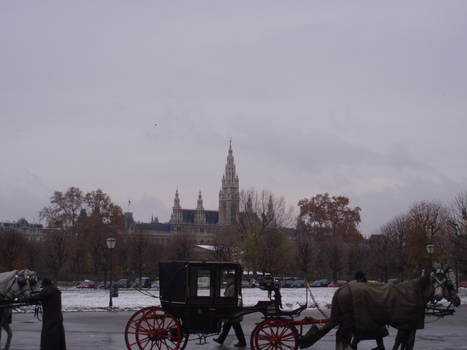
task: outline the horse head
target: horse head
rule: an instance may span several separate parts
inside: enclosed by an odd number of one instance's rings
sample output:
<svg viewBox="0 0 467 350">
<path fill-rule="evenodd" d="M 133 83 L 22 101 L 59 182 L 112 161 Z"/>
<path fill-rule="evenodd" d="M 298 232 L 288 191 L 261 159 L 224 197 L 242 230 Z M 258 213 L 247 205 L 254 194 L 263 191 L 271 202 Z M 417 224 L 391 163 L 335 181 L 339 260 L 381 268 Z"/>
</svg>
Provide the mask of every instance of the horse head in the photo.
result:
<svg viewBox="0 0 467 350">
<path fill-rule="evenodd" d="M 437 269 L 431 273 L 431 280 L 434 292 L 432 300 L 436 302 L 444 298 L 455 306 L 460 306 L 460 299 L 457 294 L 456 289 L 452 280 L 450 276 L 450 269 L 443 270 L 441 269 Z"/>
<path fill-rule="evenodd" d="M 22 301 L 28 298 L 34 294 L 40 291 L 39 281 L 36 273 L 33 271 L 25 269 L 25 270 L 16 271 L 12 271 L 8 274 L 9 280 L 7 281 L 7 285 L 5 296 L 8 299 Z"/>
</svg>

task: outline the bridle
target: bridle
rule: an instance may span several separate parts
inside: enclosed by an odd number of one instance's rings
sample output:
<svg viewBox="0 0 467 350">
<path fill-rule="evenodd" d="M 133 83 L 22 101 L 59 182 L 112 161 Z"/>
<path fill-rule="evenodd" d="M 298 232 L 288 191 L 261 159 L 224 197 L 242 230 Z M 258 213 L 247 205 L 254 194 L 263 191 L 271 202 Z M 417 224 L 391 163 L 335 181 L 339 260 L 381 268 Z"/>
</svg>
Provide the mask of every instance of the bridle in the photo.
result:
<svg viewBox="0 0 467 350">
<path fill-rule="evenodd" d="M 21 297 L 25 296 L 26 292 L 33 292 L 35 287 L 38 283 L 37 276 L 33 273 L 31 274 L 25 271 L 20 271 L 23 273 L 16 273 L 14 278 L 9 285 L 3 297 L 9 299 L 13 298 L 14 301 L 18 301 Z M 12 293 L 12 289 L 16 282 L 19 287 L 19 294 Z M 25 288 L 26 284 L 29 288 Z"/>
</svg>

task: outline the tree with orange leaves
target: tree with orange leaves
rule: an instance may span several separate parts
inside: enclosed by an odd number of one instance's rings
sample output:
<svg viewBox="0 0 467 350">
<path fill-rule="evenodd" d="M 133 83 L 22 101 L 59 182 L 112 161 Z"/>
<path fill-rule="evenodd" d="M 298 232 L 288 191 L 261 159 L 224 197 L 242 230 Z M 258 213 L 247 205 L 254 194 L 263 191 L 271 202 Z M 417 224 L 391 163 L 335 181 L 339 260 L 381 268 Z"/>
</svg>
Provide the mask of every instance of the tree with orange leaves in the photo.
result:
<svg viewBox="0 0 467 350">
<path fill-rule="evenodd" d="M 361 221 L 360 214 L 361 209 L 357 207 L 352 208 L 348 206 L 350 202 L 348 198 L 344 196 L 331 196 L 327 193 L 324 194 L 319 194 L 309 199 L 303 199 L 298 202 L 300 210 L 299 218 L 304 222 L 307 228 L 308 232 L 317 238 L 333 236 L 341 236 L 345 241 L 354 242 L 358 242 L 364 240 L 358 229 L 358 225 Z"/>
</svg>

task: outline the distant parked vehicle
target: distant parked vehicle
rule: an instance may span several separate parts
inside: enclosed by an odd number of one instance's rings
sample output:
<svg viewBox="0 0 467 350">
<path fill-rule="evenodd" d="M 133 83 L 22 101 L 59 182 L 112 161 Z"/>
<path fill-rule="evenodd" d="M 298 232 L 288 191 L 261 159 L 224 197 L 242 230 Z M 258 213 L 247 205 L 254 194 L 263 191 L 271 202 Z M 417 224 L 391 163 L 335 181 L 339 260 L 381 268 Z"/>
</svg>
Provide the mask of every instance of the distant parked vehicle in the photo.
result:
<svg viewBox="0 0 467 350">
<path fill-rule="evenodd" d="M 158 290 L 160 288 L 160 284 L 159 280 L 156 280 L 151 283 L 151 288 L 154 288 Z"/>
<path fill-rule="evenodd" d="M 151 286 L 151 279 L 148 277 L 142 277 L 141 280 L 141 282 L 139 278 L 137 278 L 136 277 L 135 282 L 134 286 L 140 288 L 150 288 Z"/>
<path fill-rule="evenodd" d="M 241 287 L 244 288 L 250 288 L 250 284 L 248 280 L 242 280 L 241 283 Z"/>
<path fill-rule="evenodd" d="M 280 279 L 279 282 L 279 286 L 282 288 L 292 288 L 293 286 L 294 279 L 286 278 L 284 279 Z"/>
<path fill-rule="evenodd" d="M 94 281 L 88 280 L 83 280 L 85 281 L 80 281 L 76 286 L 76 288 L 96 288 L 96 285 Z"/>
<path fill-rule="evenodd" d="M 110 288 L 110 281 L 106 281 L 105 284 L 102 280 L 102 282 L 99 282 L 98 286 L 97 284 L 97 288 L 102 289 L 106 289 Z"/>
<path fill-rule="evenodd" d="M 297 279 L 292 282 L 292 287 L 295 288 L 301 288 L 305 287 L 305 280 L 301 279 Z"/>
<path fill-rule="evenodd" d="M 321 280 L 317 280 L 313 282 L 312 282 L 310 286 L 313 287 L 327 287 L 329 283 L 329 280 L 327 279 L 319 279 Z"/>
<path fill-rule="evenodd" d="M 344 280 L 336 280 L 338 281 L 334 281 L 328 284 L 328 287 L 340 287 L 344 286 L 348 284 L 348 282 Z"/>
<path fill-rule="evenodd" d="M 129 279 L 120 279 L 117 283 L 118 287 L 121 288 L 129 288 L 131 287 L 131 283 Z"/>
<path fill-rule="evenodd" d="M 388 279 L 387 283 L 392 284 L 396 284 L 400 283 L 400 280 L 397 278 L 390 278 L 392 279 Z"/>
<path fill-rule="evenodd" d="M 467 288 L 467 281 L 463 282 L 462 281 L 459 285 L 459 287 L 466 288 Z"/>
</svg>

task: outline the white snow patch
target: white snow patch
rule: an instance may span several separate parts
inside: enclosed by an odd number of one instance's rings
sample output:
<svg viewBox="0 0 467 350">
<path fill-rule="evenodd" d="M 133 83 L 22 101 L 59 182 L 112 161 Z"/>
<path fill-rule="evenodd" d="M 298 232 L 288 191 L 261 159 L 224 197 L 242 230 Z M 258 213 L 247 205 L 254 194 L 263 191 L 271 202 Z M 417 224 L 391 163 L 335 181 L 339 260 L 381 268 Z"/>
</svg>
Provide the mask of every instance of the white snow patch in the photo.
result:
<svg viewBox="0 0 467 350">
<path fill-rule="evenodd" d="M 71 287 L 69 288 L 60 288 L 62 292 L 62 305 L 64 311 L 92 311 L 107 310 L 109 303 L 109 290 L 99 289 L 79 289 Z M 153 289 L 145 290 L 145 293 L 151 293 L 154 297 L 149 296 L 134 289 L 119 289 L 119 296 L 113 299 L 113 307 L 117 310 L 138 310 L 144 307 L 151 306 L 160 306 L 159 295 L 159 291 Z M 281 290 L 283 309 L 294 309 L 301 305 L 306 303 L 306 288 L 283 288 Z M 331 303 L 333 295 L 337 288 L 325 288 L 311 288 L 310 290 L 319 306 L 324 312 L 329 312 L 328 307 Z M 260 300 L 268 300 L 267 292 L 258 288 L 246 288 L 242 290 L 243 296 L 243 306 L 249 306 L 254 305 Z M 459 292 L 462 304 L 467 304 L 467 289 L 461 288 Z M 312 299 L 308 295 L 308 306 L 311 308 L 315 307 Z"/>
</svg>

